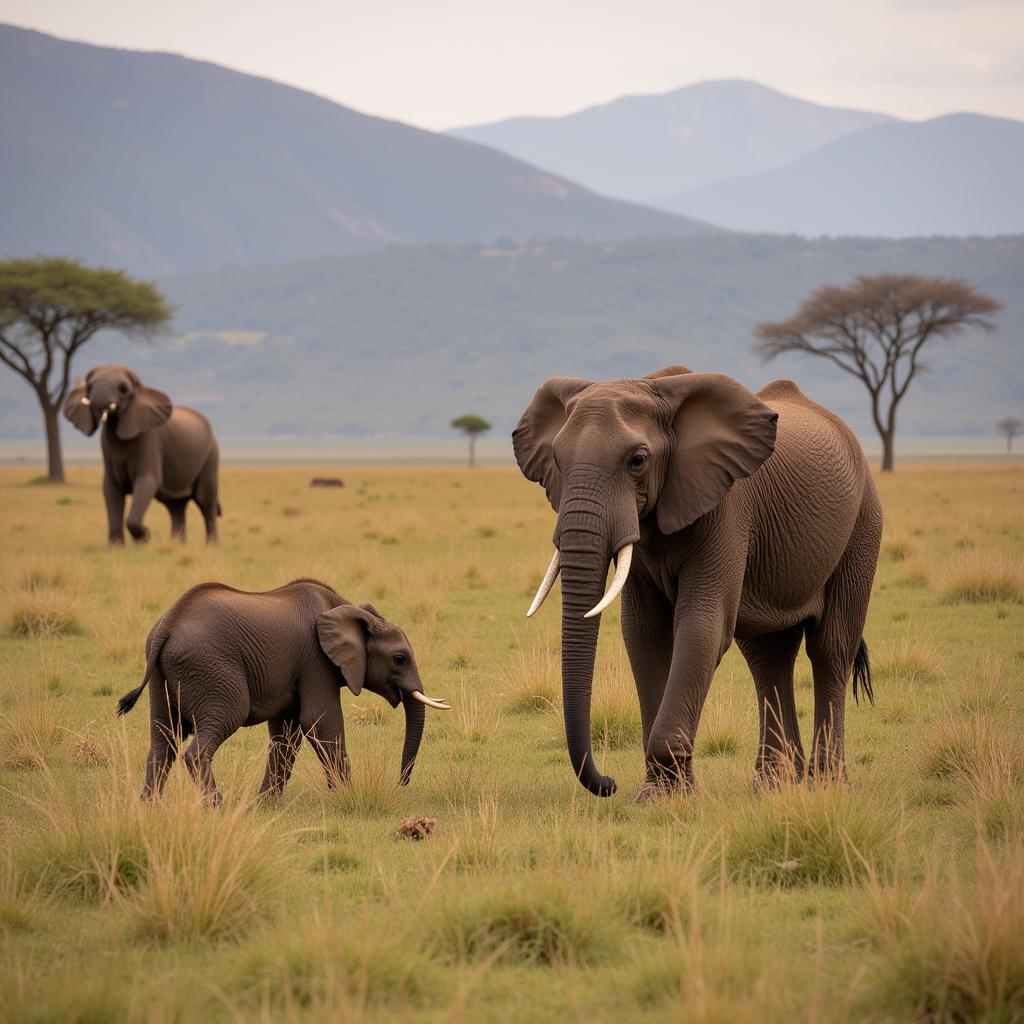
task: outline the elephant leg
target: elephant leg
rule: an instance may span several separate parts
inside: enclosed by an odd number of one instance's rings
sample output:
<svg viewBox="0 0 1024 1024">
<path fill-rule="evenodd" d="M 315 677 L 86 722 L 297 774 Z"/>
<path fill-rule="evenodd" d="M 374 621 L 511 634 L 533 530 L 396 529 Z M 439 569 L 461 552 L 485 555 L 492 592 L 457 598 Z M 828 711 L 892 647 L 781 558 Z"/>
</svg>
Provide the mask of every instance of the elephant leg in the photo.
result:
<svg viewBox="0 0 1024 1024">
<path fill-rule="evenodd" d="M 790 776 L 801 777 L 804 766 L 804 754 L 801 743 L 794 693 L 794 667 L 804 631 L 801 625 L 781 632 L 736 641 L 753 675 L 757 695 L 759 718 L 759 743 L 755 770 L 759 780 L 770 783 Z"/>
<path fill-rule="evenodd" d="M 672 606 L 650 586 L 646 586 L 636 573 L 629 577 L 622 595 L 621 626 L 639 700 L 644 748 L 646 749 L 655 720 L 663 700 L 672 658 Z"/>
<path fill-rule="evenodd" d="M 127 521 L 127 527 L 134 540 L 138 543 L 144 543 L 149 540 L 150 533 L 143 523 L 145 513 L 157 490 L 157 482 L 154 476 L 147 474 L 136 478 L 133 482 L 133 493 Z"/>
<path fill-rule="evenodd" d="M 715 671 L 731 641 L 731 629 L 727 637 L 723 636 L 725 616 L 709 613 L 706 608 L 700 616 L 684 616 L 676 626 L 673 641 L 672 659 L 663 698 L 646 745 L 647 779 L 645 786 L 663 789 L 691 788 L 694 781 L 692 765 L 693 746 L 703 706 Z"/>
<path fill-rule="evenodd" d="M 142 796 L 145 801 L 162 795 L 167 776 L 176 758 L 181 733 L 173 727 L 174 717 L 170 712 L 171 708 L 163 709 L 155 705 L 151 714 L 151 743 L 146 765 L 146 778 Z M 156 693 L 164 690 L 163 685 L 156 685 L 155 679 Z M 163 696 L 152 698 L 159 700 Z"/>
<path fill-rule="evenodd" d="M 339 784 L 348 784 L 350 780 L 350 770 L 345 745 L 343 721 L 340 704 L 320 710 L 316 717 L 308 717 L 304 710 L 300 722 L 303 733 L 315 751 L 323 766 L 329 789 Z"/>
<path fill-rule="evenodd" d="M 201 470 L 196 482 L 193 496 L 202 513 L 206 532 L 207 544 L 218 543 L 218 524 L 219 508 L 218 485 L 218 451 L 214 449 Z"/>
<path fill-rule="evenodd" d="M 845 737 L 844 733 L 846 688 L 863 634 L 881 537 L 881 512 L 872 488 L 862 508 L 846 551 L 826 585 L 822 614 L 807 630 L 807 652 L 813 668 L 815 702 L 813 747 L 810 771 L 823 778 L 845 778 Z"/>
<path fill-rule="evenodd" d="M 103 482 L 103 491 L 108 519 L 108 543 L 112 545 L 122 545 L 124 541 L 124 517 L 125 495 L 115 483 L 105 474 Z"/>
<path fill-rule="evenodd" d="M 186 511 L 189 499 L 170 499 L 165 502 L 171 517 L 171 536 L 173 540 L 186 541 Z"/>
<path fill-rule="evenodd" d="M 297 722 L 289 718 L 280 717 L 267 721 L 270 741 L 266 771 L 259 795 L 280 795 L 290 777 L 303 734 Z"/>
<path fill-rule="evenodd" d="M 199 785 L 208 803 L 215 806 L 221 804 L 222 798 L 217 787 L 212 768 L 212 760 L 218 748 L 235 729 L 204 729 L 201 725 L 196 731 L 195 737 L 184 753 L 183 760 L 191 776 Z"/>
</svg>

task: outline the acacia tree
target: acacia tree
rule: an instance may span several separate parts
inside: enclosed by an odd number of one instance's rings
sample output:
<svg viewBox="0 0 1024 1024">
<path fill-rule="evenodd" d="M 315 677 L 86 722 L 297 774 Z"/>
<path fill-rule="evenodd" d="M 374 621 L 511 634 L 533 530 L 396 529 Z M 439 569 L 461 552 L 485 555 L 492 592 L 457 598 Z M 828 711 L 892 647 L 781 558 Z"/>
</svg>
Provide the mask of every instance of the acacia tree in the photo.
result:
<svg viewBox="0 0 1024 1024">
<path fill-rule="evenodd" d="M 469 467 L 472 468 L 475 464 L 475 452 L 476 440 L 478 436 L 492 429 L 492 425 L 482 417 L 472 414 L 467 414 L 452 420 L 450 424 L 452 428 L 462 431 L 469 439 Z"/>
<path fill-rule="evenodd" d="M 859 275 L 850 286 L 823 286 L 803 302 L 795 316 L 783 321 L 762 323 L 757 327 L 755 348 L 766 362 L 785 352 L 800 352 L 827 359 L 862 382 L 869 391 L 873 421 L 880 435 L 883 451 L 882 470 L 893 470 L 897 410 L 915 376 L 925 368 L 920 354 L 930 340 L 959 333 L 968 328 L 993 329 L 992 315 L 1002 308 L 999 302 L 975 290 L 962 280 L 934 278 L 908 274 L 886 274 L 873 276 Z"/>
<path fill-rule="evenodd" d="M 71 385 L 71 364 L 75 353 L 101 330 L 116 330 L 133 337 L 149 338 L 170 320 L 171 310 L 163 296 L 150 284 L 134 280 L 122 271 L 88 267 L 75 260 L 55 257 L 0 261 L 0 361 L 20 375 L 34 389 L 43 411 L 48 451 L 48 481 L 63 483 L 64 473 L 58 417 Z"/>
<path fill-rule="evenodd" d="M 1007 454 L 1012 454 L 1012 444 L 1014 439 L 1021 431 L 1024 426 L 1024 421 L 1014 417 L 1007 417 L 997 423 L 997 429 L 1006 436 L 1007 442 Z"/>
</svg>

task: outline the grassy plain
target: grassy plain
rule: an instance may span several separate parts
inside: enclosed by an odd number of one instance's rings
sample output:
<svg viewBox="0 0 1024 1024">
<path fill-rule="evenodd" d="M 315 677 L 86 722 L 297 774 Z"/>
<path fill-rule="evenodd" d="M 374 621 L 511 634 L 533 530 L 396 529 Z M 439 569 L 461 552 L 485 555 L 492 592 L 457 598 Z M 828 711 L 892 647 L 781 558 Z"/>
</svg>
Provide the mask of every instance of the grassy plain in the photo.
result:
<svg viewBox="0 0 1024 1024">
<path fill-rule="evenodd" d="M 3 568 L 0 619 L 0 1018 L 6 1022 L 66 1020 L 608 1020 L 779 1021 L 1024 1020 L 1024 470 L 1020 467 L 903 467 L 879 483 L 888 520 L 868 625 L 877 703 L 848 710 L 849 785 L 751 790 L 756 733 L 753 685 L 735 649 L 719 669 L 700 728 L 696 794 L 636 807 L 631 801 L 642 780 L 639 715 L 613 607 L 604 617 L 593 708 L 599 763 L 618 779 L 619 794 L 601 802 L 578 787 L 567 764 L 559 712 L 558 595 L 529 623 L 523 615 L 549 558 L 553 516 L 540 490 L 509 470 L 364 469 L 345 471 L 345 490 L 309 490 L 310 470 L 226 469 L 221 546 L 207 550 L 193 509 L 187 545 L 171 546 L 164 509 L 151 509 L 149 546 L 107 550 L 98 470 L 75 470 L 67 487 L 31 486 L 27 471 L 0 472 Z M 453 712 L 431 713 L 412 785 L 396 788 L 403 718 L 372 695 L 343 699 L 354 786 L 330 793 L 308 748 L 283 799 L 255 806 L 267 734 L 262 727 L 237 733 L 216 756 L 224 807 L 205 810 L 179 763 L 160 804 L 138 802 L 148 741 L 147 700 L 124 720 L 114 720 L 114 700 L 140 680 L 147 628 L 184 588 L 206 579 L 264 590 L 301 575 L 320 577 L 407 628 L 429 693 L 452 700 Z M 437 832 L 421 843 L 395 838 L 395 826 L 409 814 L 436 818 Z M 809 665 L 800 659 L 797 697 L 806 740 L 812 704 Z"/>
</svg>

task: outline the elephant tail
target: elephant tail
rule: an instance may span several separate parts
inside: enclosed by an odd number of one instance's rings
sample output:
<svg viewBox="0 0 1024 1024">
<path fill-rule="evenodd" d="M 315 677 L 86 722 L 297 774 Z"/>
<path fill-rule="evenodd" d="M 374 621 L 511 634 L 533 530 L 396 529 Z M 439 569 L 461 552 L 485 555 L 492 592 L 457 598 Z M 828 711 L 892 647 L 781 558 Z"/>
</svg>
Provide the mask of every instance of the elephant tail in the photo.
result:
<svg viewBox="0 0 1024 1024">
<path fill-rule="evenodd" d="M 218 517 L 223 517 L 222 507 L 220 502 L 218 499 L 216 509 L 216 513 Z"/>
<path fill-rule="evenodd" d="M 853 668 L 853 693 L 855 702 L 859 703 L 859 688 L 862 689 L 870 704 L 874 704 L 871 670 L 868 649 L 865 641 L 862 637 L 855 656 Z"/>
<path fill-rule="evenodd" d="M 158 672 L 157 662 L 163 646 L 170 634 L 169 630 L 160 630 L 161 622 L 152 636 L 145 674 L 139 686 L 122 696 L 117 703 L 117 716 L 123 716 L 133 709 L 147 685 Z"/>
</svg>

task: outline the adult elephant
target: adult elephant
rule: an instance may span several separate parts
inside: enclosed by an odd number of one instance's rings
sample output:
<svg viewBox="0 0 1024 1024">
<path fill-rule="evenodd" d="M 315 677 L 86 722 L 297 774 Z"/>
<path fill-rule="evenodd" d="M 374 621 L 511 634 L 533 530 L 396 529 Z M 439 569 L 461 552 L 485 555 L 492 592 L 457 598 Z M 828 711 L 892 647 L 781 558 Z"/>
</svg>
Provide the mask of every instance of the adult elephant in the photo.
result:
<svg viewBox="0 0 1024 1024">
<path fill-rule="evenodd" d="M 550 379 L 539 389 L 513 433 L 515 456 L 526 478 L 542 484 L 558 517 L 554 534 L 555 554 L 528 615 L 535 612 L 560 573 L 563 601 L 562 638 L 563 705 L 569 757 L 580 782 L 593 794 L 609 796 L 616 784 L 595 767 L 590 736 L 590 704 L 600 612 L 622 591 L 622 629 L 639 697 L 647 771 L 640 798 L 693 783 L 692 754 L 701 711 L 716 667 L 735 638 L 754 676 L 761 730 L 756 771 L 768 781 L 790 766 L 805 767 L 792 686 L 795 658 L 805 636 L 814 676 L 814 738 L 808 769 L 824 775 L 843 773 L 845 686 L 851 671 L 871 699 L 870 667 L 862 635 L 880 542 L 883 516 L 869 469 L 854 434 L 838 417 L 811 401 L 790 381 L 774 381 L 755 395 L 730 377 L 671 366 L 642 379 L 598 383 L 567 377 Z M 611 558 L 617 560 L 613 583 L 602 597 Z"/>
<path fill-rule="evenodd" d="M 64 412 L 68 421 L 89 437 L 102 426 L 101 442 L 104 464 L 103 491 L 108 517 L 108 539 L 111 544 L 124 544 L 124 509 L 126 495 L 133 496 L 126 524 L 135 542 L 146 542 L 150 534 L 143 521 L 149 503 L 155 498 L 169 508 L 172 537 L 185 540 L 188 501 L 195 500 L 203 515 L 208 543 L 217 542 L 217 518 L 220 514 L 218 495 L 218 448 L 209 422 L 198 411 L 174 405 L 164 392 L 144 385 L 133 371 L 117 364 L 96 367 L 69 393 Z"/>
</svg>

